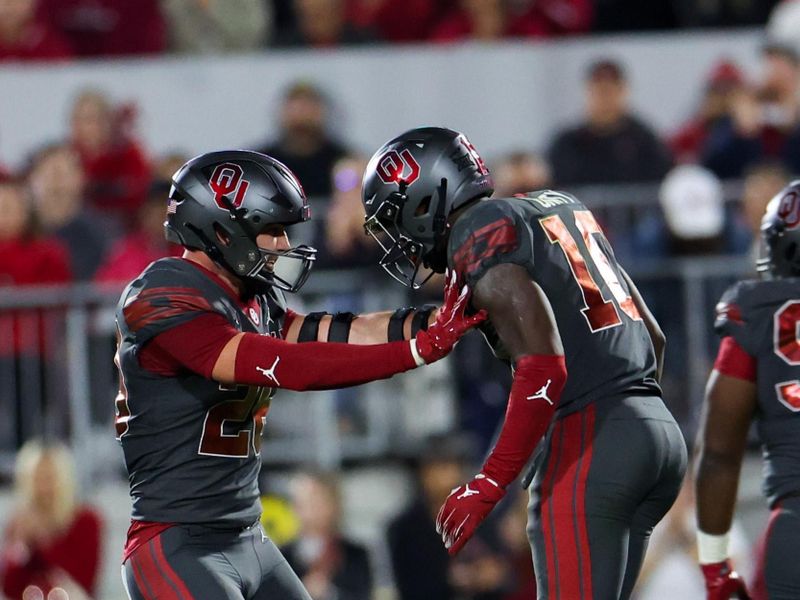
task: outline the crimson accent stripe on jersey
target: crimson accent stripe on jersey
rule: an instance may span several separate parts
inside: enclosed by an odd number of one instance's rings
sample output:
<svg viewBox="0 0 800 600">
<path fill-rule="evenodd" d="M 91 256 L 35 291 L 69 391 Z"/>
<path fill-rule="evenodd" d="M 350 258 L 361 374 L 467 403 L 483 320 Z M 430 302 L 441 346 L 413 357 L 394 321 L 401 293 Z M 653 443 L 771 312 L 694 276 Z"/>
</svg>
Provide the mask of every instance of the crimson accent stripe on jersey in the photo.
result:
<svg viewBox="0 0 800 600">
<path fill-rule="evenodd" d="M 558 567 L 558 585 L 560 598 L 581 599 L 581 577 L 579 566 L 578 546 L 573 508 L 575 485 L 578 472 L 578 462 L 581 452 L 581 413 L 575 413 L 562 419 L 564 429 L 560 464 L 551 496 L 553 505 L 551 509 L 554 514 L 555 536 L 559 543 L 557 555 Z"/>
<path fill-rule="evenodd" d="M 512 221 L 507 217 L 503 217 L 473 232 L 466 241 L 454 254 L 453 258 L 454 264 L 458 272 L 464 274 L 477 267 L 480 261 L 490 256 L 494 253 L 499 253 L 514 249 L 517 242 L 516 231 Z M 484 243 L 486 247 L 476 248 L 479 243 Z"/>
<path fill-rule="evenodd" d="M 542 481 L 540 516 L 544 541 L 547 570 L 547 585 L 549 598 L 555 600 L 558 596 L 558 582 L 557 565 L 555 560 L 556 548 L 556 540 L 553 536 L 551 497 L 554 482 L 557 473 L 561 450 L 562 430 L 562 421 L 560 420 L 555 423 L 551 438 L 551 452 L 548 466 Z"/>
<path fill-rule="evenodd" d="M 144 598 L 144 600 L 155 600 L 155 596 L 150 587 L 149 583 L 145 578 L 139 559 L 140 555 L 147 552 L 141 551 L 133 554 L 129 559 L 134 575 L 136 585 L 139 591 Z"/>
<path fill-rule="evenodd" d="M 577 476 L 574 512 L 577 520 L 577 533 L 582 581 L 582 593 L 584 598 L 593 598 L 591 560 L 586 511 L 586 485 L 591 464 L 593 451 L 595 416 L 595 405 L 591 404 L 581 412 L 582 418 L 582 432 L 580 465 Z"/>
<path fill-rule="evenodd" d="M 142 291 L 134 302 L 123 308 L 123 315 L 131 331 L 136 332 L 157 321 L 181 314 L 188 311 L 208 311 L 212 310 L 210 303 L 204 298 L 197 295 L 197 290 L 192 288 L 170 287 L 159 287 Z"/>
<path fill-rule="evenodd" d="M 160 534 L 150 542 L 151 546 L 154 551 L 154 559 L 155 563 L 162 571 L 166 579 L 177 588 L 178 595 L 184 600 L 194 600 L 193 596 L 184 582 L 168 562 L 164 553 Z"/>
</svg>

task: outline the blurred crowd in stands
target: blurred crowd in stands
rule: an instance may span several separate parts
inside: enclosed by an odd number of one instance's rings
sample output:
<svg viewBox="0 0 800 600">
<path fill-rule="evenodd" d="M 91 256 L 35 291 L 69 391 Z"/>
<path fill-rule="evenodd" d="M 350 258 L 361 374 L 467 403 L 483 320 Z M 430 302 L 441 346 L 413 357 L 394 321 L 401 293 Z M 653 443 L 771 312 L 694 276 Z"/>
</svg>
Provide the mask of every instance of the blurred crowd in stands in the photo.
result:
<svg viewBox="0 0 800 600">
<path fill-rule="evenodd" d="M 0 5 L 0 60 L 66 60 L 92 57 L 253 51 L 261 48 L 302 46 L 322 48 L 354 44 L 423 42 L 450 43 L 468 39 L 537 38 L 608 31 L 643 30 L 763 24 L 778 0 L 744 0 L 697 3 L 680 0 L 652 0 L 644 4 L 633 0 L 417 0 L 136 0 L 1 0 Z"/>
</svg>

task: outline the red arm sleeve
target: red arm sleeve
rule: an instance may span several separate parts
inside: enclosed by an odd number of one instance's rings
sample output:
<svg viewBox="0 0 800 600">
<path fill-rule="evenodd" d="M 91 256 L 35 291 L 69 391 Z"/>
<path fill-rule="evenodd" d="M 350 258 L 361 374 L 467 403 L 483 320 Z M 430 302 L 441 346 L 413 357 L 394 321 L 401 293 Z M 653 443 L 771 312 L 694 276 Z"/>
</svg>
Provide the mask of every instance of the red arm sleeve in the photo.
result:
<svg viewBox="0 0 800 600">
<path fill-rule="evenodd" d="M 409 342 L 403 341 L 363 346 L 340 343 L 311 342 L 300 344 L 291 343 L 271 336 L 244 333 L 237 352 L 235 371 L 236 382 L 242 384 L 275 387 L 300 391 L 330 389 L 362 384 L 371 381 L 386 378 L 417 366 L 411 353 Z M 239 332 L 219 314 L 208 313 L 157 335 L 148 345 L 151 357 L 161 357 L 162 364 L 172 359 L 179 366 L 211 379 L 213 369 L 224 346 Z"/>
<path fill-rule="evenodd" d="M 482 472 L 501 486 L 505 487 L 515 480 L 549 426 L 559 400 L 567 375 L 564 357 L 553 355 L 528 355 L 517 360 L 505 418 L 497 443 L 483 466 Z"/>
<path fill-rule="evenodd" d="M 719 372 L 728 376 L 753 382 L 756 381 L 757 364 L 756 359 L 745 351 L 736 341 L 732 336 L 725 336 L 722 339 L 714 367 Z"/>
</svg>

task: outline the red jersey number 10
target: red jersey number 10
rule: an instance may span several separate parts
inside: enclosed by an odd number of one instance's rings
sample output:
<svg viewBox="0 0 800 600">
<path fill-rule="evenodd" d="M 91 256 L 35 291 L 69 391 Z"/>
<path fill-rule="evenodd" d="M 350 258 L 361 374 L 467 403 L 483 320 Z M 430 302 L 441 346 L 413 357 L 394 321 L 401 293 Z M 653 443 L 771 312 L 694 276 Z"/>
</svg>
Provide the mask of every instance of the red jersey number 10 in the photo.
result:
<svg viewBox="0 0 800 600">
<path fill-rule="evenodd" d="M 574 211 L 575 224 L 582 237 L 584 252 L 579 246 L 578 242 L 570 232 L 560 215 L 551 215 L 540 220 L 541 225 L 552 244 L 558 244 L 564 253 L 573 275 L 581 291 L 584 306 L 581 310 L 592 332 L 596 332 L 621 325 L 620 308 L 632 321 L 642 319 L 631 297 L 623 287 L 598 239 L 603 238 L 603 233 L 593 215 L 588 211 Z M 613 297 L 609 299 L 604 298 L 601 290 L 589 267 L 589 262 L 593 265 Z"/>
</svg>

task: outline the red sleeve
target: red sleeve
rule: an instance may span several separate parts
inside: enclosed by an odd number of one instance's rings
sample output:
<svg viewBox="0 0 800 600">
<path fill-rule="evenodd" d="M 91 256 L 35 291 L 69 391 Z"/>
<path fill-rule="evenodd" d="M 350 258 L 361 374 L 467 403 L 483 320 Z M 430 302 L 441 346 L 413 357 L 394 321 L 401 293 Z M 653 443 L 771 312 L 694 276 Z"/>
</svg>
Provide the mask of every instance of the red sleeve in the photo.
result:
<svg viewBox="0 0 800 600">
<path fill-rule="evenodd" d="M 717 371 L 728 376 L 753 382 L 756 381 L 757 366 L 756 359 L 747 353 L 735 340 L 732 336 L 724 336 L 722 340 L 714 366 Z"/>
<path fill-rule="evenodd" d="M 215 364 L 226 343 L 239 332 L 220 314 L 211 312 L 202 314 L 188 322 L 169 329 L 157 335 L 143 348 L 139 358 L 141 367 L 162 376 L 174 376 L 184 368 L 210 379 Z M 187 340 L 191 340 L 191 344 L 187 344 Z"/>
<path fill-rule="evenodd" d="M 292 343 L 269 336 L 245 332 L 237 351 L 235 370 L 236 382 L 242 384 L 275 387 L 300 391 L 339 388 L 385 378 L 416 367 L 408 342 L 404 341 L 373 345 L 354 345 L 342 343 L 311 342 L 300 344 Z M 219 314 L 207 313 L 159 334 L 145 347 L 148 357 L 140 357 L 140 364 L 145 368 L 164 375 L 171 375 L 184 368 L 210 379 L 216 360 L 227 342 L 239 332 Z"/>
<path fill-rule="evenodd" d="M 496 444 L 483 466 L 482 472 L 504 488 L 515 480 L 527 462 L 539 441 L 548 428 L 560 398 L 567 376 L 564 355 L 528 355 L 517 359 L 504 422 Z"/>
<path fill-rule="evenodd" d="M 409 342 L 401 341 L 372 345 L 320 342 L 292 343 L 272 337 L 246 333 L 241 341 L 237 352 L 235 381 L 242 384 L 275 387 L 299 391 L 333 389 L 357 385 L 390 377 L 395 374 L 412 369 L 417 366 L 412 355 Z"/>
</svg>

